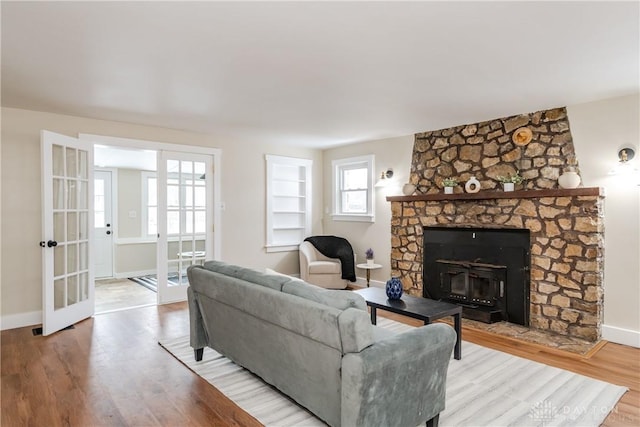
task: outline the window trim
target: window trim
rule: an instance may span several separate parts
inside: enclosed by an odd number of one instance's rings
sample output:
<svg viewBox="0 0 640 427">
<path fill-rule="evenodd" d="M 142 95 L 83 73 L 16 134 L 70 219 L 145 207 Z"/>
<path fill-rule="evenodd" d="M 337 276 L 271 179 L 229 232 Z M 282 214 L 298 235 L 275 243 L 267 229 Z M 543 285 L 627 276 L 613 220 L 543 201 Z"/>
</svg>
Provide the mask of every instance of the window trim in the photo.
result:
<svg viewBox="0 0 640 427">
<path fill-rule="evenodd" d="M 374 186 L 375 156 L 371 154 L 361 156 L 332 160 L 332 212 L 331 216 L 332 220 L 337 221 L 372 222 L 375 222 L 375 190 Z M 341 212 L 341 192 L 340 183 L 342 170 L 347 166 L 359 163 L 366 163 L 368 172 L 367 205 L 367 213 L 359 214 L 350 213 L 346 214 Z"/>
<path fill-rule="evenodd" d="M 154 235 L 149 233 L 148 220 L 148 211 L 149 207 L 148 200 L 148 178 L 156 178 L 156 189 L 157 187 L 157 171 L 141 171 L 141 179 L 142 189 L 141 200 L 142 204 L 141 209 L 141 223 L 142 221 L 141 234 L 142 234 L 141 238 L 152 238 L 157 239 L 157 231 Z M 156 209 L 159 207 L 156 203 Z"/>
</svg>

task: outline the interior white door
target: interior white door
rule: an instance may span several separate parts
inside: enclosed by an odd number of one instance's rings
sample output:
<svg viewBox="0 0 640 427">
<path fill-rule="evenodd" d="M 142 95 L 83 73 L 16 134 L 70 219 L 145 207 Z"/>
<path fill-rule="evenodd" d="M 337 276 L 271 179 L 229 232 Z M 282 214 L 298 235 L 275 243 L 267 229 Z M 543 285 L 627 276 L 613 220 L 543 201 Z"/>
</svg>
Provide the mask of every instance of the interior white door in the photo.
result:
<svg viewBox="0 0 640 427">
<path fill-rule="evenodd" d="M 162 151 L 159 155 L 158 168 L 158 204 L 160 212 L 158 216 L 158 298 L 159 304 L 185 300 L 188 281 L 186 270 L 190 265 L 204 262 L 205 258 L 211 258 L 213 251 L 213 157 L 208 155 Z"/>
<path fill-rule="evenodd" d="M 94 290 L 91 266 L 91 243 L 93 218 L 89 215 L 92 207 L 93 146 L 70 137 L 42 130 L 41 136 L 42 182 L 43 211 L 42 215 L 44 238 L 40 244 L 43 248 L 43 334 L 48 335 L 93 315 L 94 311 Z"/>
<path fill-rule="evenodd" d="M 94 215 L 94 272 L 95 278 L 104 278 L 113 277 L 113 234 L 112 211 L 112 172 L 107 170 L 94 170 Z"/>
</svg>

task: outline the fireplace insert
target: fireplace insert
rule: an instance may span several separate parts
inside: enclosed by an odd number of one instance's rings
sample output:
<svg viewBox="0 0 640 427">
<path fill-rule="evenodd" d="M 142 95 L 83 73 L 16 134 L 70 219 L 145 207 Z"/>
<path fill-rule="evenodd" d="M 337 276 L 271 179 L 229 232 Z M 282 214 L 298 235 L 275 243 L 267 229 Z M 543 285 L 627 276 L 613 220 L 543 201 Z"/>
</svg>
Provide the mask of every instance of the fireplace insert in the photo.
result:
<svg viewBox="0 0 640 427">
<path fill-rule="evenodd" d="M 529 325 L 530 251 L 530 241 L 529 230 L 523 229 L 455 228 L 447 227 L 423 227 L 423 297 L 456 303 L 462 305 L 464 317 L 489 323 L 504 321 L 525 325 Z"/>
</svg>

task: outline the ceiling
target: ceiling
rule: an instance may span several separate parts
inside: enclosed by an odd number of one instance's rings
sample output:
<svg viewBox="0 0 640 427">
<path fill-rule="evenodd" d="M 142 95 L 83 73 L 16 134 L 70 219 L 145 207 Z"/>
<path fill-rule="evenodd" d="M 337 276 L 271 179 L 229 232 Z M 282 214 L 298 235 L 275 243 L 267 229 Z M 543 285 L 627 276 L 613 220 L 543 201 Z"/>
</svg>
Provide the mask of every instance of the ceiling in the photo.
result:
<svg viewBox="0 0 640 427">
<path fill-rule="evenodd" d="M 236 140 L 297 145 L 318 148 L 414 133 L 639 92 L 639 1 L 628 2 L 303 2 L 1 2 L 2 70 L 2 106 L 12 107 L 186 130 Z"/>
</svg>

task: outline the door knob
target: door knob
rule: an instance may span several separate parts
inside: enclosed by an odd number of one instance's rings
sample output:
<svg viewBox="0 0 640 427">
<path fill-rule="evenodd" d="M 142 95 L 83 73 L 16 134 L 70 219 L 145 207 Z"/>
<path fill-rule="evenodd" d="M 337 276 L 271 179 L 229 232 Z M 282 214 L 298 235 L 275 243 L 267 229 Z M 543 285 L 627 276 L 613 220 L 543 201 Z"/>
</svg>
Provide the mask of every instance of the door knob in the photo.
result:
<svg viewBox="0 0 640 427">
<path fill-rule="evenodd" d="M 109 231 L 106 231 L 106 234 L 109 235 L 111 234 L 111 231 L 107 230 Z"/>
<path fill-rule="evenodd" d="M 49 247 L 54 247 L 58 245 L 57 241 L 51 240 L 50 239 L 47 243 L 48 248 Z"/>
<path fill-rule="evenodd" d="M 110 227 L 110 223 L 108 223 L 107 222 L 106 227 Z"/>
</svg>

